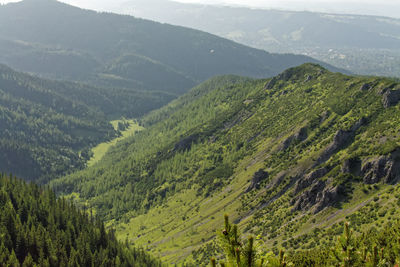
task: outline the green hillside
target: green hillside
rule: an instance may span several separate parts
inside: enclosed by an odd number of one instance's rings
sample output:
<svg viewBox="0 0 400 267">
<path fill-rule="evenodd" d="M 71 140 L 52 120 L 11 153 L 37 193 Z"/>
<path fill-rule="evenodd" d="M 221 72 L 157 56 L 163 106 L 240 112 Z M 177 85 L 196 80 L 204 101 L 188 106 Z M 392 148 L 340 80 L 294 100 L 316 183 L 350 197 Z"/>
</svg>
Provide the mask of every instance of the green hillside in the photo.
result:
<svg viewBox="0 0 400 267">
<path fill-rule="evenodd" d="M 399 142 L 400 138 L 399 85 L 396 81 L 385 78 L 348 76 L 330 72 L 317 65 L 307 64 L 287 70 L 270 80 L 255 80 L 231 76 L 219 77 L 209 80 L 163 108 L 144 117 L 141 122 L 147 129 L 119 143 L 109 151 L 99 163 L 92 167 L 52 182 L 52 186 L 57 192 L 65 194 L 76 193 L 103 218 L 116 227 L 118 237 L 144 246 L 171 262 L 200 259 L 207 247 L 196 251 L 213 238 L 222 223 L 223 214 L 228 213 L 244 232 L 260 236 L 269 247 L 284 247 L 290 249 L 305 249 L 332 242 L 332 236 L 341 232 L 343 225 L 338 223 L 346 218 L 354 222 L 362 229 L 378 220 L 382 222 L 398 218 L 397 214 L 388 211 L 396 208 L 396 194 L 391 193 L 399 178 Z"/>
<path fill-rule="evenodd" d="M 159 262 L 151 257 L 142 250 L 129 248 L 127 244 L 119 243 L 116 239 L 113 231 L 106 231 L 103 223 L 97 219 L 89 216 L 64 199 L 57 199 L 54 193 L 47 189 L 40 188 L 33 184 L 28 184 L 12 177 L 0 176 L 0 203 L 2 207 L 0 211 L 0 262 L 2 266 L 135 266 L 162 266 Z"/>
</svg>

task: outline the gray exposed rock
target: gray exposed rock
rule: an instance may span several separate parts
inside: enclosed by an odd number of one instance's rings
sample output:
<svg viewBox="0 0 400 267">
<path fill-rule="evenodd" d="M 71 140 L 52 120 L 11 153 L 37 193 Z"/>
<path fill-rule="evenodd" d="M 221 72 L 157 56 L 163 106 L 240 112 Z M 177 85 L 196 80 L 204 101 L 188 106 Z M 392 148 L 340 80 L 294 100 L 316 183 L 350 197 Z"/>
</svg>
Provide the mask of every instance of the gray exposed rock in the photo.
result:
<svg viewBox="0 0 400 267">
<path fill-rule="evenodd" d="M 366 91 L 371 89 L 371 85 L 367 83 L 365 84 L 363 84 L 360 88 L 361 91 Z"/>
<path fill-rule="evenodd" d="M 350 144 L 354 137 L 355 133 L 361 126 L 365 124 L 367 120 L 364 118 L 362 118 L 354 124 L 351 128 L 350 130 L 346 131 L 341 129 L 337 131 L 333 139 L 333 142 L 327 146 L 327 147 L 321 155 L 317 161 L 317 165 L 326 161 L 330 158 L 333 154 L 342 149 L 347 145 Z"/>
<path fill-rule="evenodd" d="M 327 110 L 328 111 L 324 111 L 320 116 L 320 123 L 322 123 L 330 116 L 330 112 Z"/>
<path fill-rule="evenodd" d="M 319 181 L 314 182 L 309 190 L 305 191 L 300 195 L 292 200 L 292 204 L 294 204 L 293 211 L 304 210 L 308 208 L 311 208 L 314 204 L 315 206 L 317 196 L 325 187 L 326 183 L 323 181 L 319 180 Z"/>
<path fill-rule="evenodd" d="M 299 196 L 292 201 L 292 204 L 294 204 L 292 211 L 312 209 L 312 211 L 314 214 L 320 211 L 329 206 L 333 206 L 335 204 L 339 201 L 343 194 L 344 189 L 342 185 L 338 185 L 334 187 L 332 186 L 327 186 L 326 182 L 320 180 L 315 182 L 314 182 L 310 189 L 304 192 Z"/>
<path fill-rule="evenodd" d="M 387 108 L 396 105 L 400 100 L 400 89 L 396 89 L 398 90 L 388 90 L 383 94 L 383 98 L 382 101 L 385 108 Z"/>
<path fill-rule="evenodd" d="M 315 201 L 316 203 L 313 209 L 313 214 L 317 213 L 325 208 L 329 206 L 332 206 L 339 201 L 343 194 L 341 193 L 344 191 L 344 187 L 341 185 L 336 185 L 338 186 L 325 188 L 323 191 L 318 193 Z"/>
<path fill-rule="evenodd" d="M 361 172 L 361 160 L 357 158 L 352 158 L 350 159 L 346 159 L 343 163 L 341 169 L 342 172 L 352 174 L 356 176 L 359 176 Z"/>
<path fill-rule="evenodd" d="M 294 138 L 299 141 L 303 141 L 307 139 L 308 135 L 307 131 L 307 127 L 302 127 L 300 130 L 295 133 Z"/>
<path fill-rule="evenodd" d="M 353 137 L 354 135 L 353 131 L 350 131 L 338 130 L 335 135 L 332 143 L 328 145 L 317 161 L 317 165 L 326 161 L 335 153 L 345 147 Z"/>
<path fill-rule="evenodd" d="M 304 81 L 304 82 L 308 82 L 308 81 L 312 80 L 313 77 L 311 75 L 307 75 Z"/>
<path fill-rule="evenodd" d="M 364 183 L 369 184 L 373 184 L 381 182 L 388 183 L 394 183 L 400 181 L 400 149 L 397 150 L 388 155 L 364 161 L 362 167 L 361 171 L 363 178 Z"/>
<path fill-rule="evenodd" d="M 317 179 L 321 178 L 329 172 L 329 169 L 326 167 L 324 167 L 311 172 L 306 175 L 297 181 L 294 189 L 295 193 L 296 194 L 308 187 Z"/>
<path fill-rule="evenodd" d="M 254 189 L 255 188 L 259 188 L 261 182 L 268 178 L 269 176 L 268 172 L 265 171 L 261 169 L 254 174 L 250 184 L 248 188 L 247 188 L 245 192 L 248 192 Z"/>
<path fill-rule="evenodd" d="M 280 151 L 285 150 L 294 142 L 296 141 L 301 142 L 308 138 L 307 131 L 307 127 L 302 127 L 304 128 L 299 129 L 296 133 L 288 137 L 288 138 L 283 141 L 278 150 Z"/>
</svg>

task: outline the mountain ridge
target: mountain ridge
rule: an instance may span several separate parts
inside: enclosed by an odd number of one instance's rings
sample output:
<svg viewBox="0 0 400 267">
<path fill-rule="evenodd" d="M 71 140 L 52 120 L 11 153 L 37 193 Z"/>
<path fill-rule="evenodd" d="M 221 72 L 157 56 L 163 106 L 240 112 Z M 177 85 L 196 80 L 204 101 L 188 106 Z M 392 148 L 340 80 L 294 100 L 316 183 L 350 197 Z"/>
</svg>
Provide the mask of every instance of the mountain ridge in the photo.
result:
<svg viewBox="0 0 400 267">
<path fill-rule="evenodd" d="M 143 245 L 169 262 L 204 262 L 205 258 L 192 258 L 207 240 L 211 240 L 222 221 L 223 213 L 228 213 L 245 233 L 259 235 L 270 246 L 276 242 L 289 248 L 287 235 L 291 234 L 290 249 L 306 237 L 317 242 L 308 235 L 316 226 L 312 222 L 315 218 L 319 224 L 331 224 L 321 233 L 320 242 L 330 242 L 327 234 L 340 228 L 342 212 L 357 219 L 360 197 L 366 201 L 390 188 L 382 177 L 389 175 L 395 182 L 400 178 L 392 168 L 399 163 L 395 152 L 399 145 L 399 98 L 387 105 L 387 97 L 399 91 L 399 84 L 389 78 L 349 76 L 330 72 L 318 65 L 307 64 L 284 71 L 273 79 L 255 80 L 227 76 L 210 80 L 160 110 L 145 116 L 141 123 L 147 128 L 134 137 L 118 144 L 109 151 L 96 167 L 54 181 L 50 184 L 59 193 L 69 194 L 73 192 L 92 207 L 116 229 L 119 237 L 127 238 L 133 243 Z M 384 173 L 374 171 L 381 163 L 388 167 Z M 304 242 L 303 248 L 313 246 Z M 369 189 L 369 180 L 374 181 Z M 140 234 L 132 236 L 131 231 Z M 148 140 L 158 140 L 154 144 Z"/>
</svg>

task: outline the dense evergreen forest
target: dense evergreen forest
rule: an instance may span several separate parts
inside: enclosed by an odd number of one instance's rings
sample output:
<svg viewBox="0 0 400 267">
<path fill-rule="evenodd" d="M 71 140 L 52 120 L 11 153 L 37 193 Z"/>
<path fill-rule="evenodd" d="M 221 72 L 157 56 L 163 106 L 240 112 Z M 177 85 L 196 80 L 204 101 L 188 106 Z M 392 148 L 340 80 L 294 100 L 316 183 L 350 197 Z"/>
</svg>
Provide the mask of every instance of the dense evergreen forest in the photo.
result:
<svg viewBox="0 0 400 267">
<path fill-rule="evenodd" d="M 308 249 L 332 243 L 343 214 L 351 214 L 362 229 L 372 224 L 373 220 L 363 218 L 362 214 L 388 222 L 396 217 L 382 211 L 391 208 L 395 195 L 388 193 L 374 206 L 367 205 L 369 201 L 400 180 L 399 167 L 399 84 L 393 79 L 374 77 L 354 77 L 328 71 L 318 65 L 307 64 L 285 71 L 272 79 L 256 80 L 234 76 L 217 77 L 202 84 L 160 110 L 152 112 L 141 120 L 146 129 L 138 134 L 117 144 L 94 166 L 54 181 L 50 184 L 59 194 L 76 194 L 77 200 L 94 208 L 99 216 L 113 223 L 120 237 L 145 246 L 155 253 L 168 253 L 167 261 L 183 260 L 204 262 L 195 253 L 189 256 L 184 248 L 197 246 L 201 251 L 204 243 L 212 237 L 219 222 L 216 215 L 229 211 L 247 234 L 260 235 L 266 244 L 291 249 Z M 131 231 L 140 233 L 140 237 L 129 235 Z M 312 232 L 318 228 L 318 235 Z"/>
<path fill-rule="evenodd" d="M 42 79 L 18 72 L 0 64 L 0 171 L 17 175 L 22 178 L 45 182 L 50 179 L 75 170 L 84 168 L 87 161 L 90 157 L 90 148 L 97 144 L 111 139 L 119 135 L 108 121 L 113 118 L 138 116 L 152 110 L 165 100 L 165 95 L 159 97 L 130 90 L 120 89 L 106 89 L 68 82 L 58 82 Z M 172 96 L 166 98 L 172 99 Z"/>
<path fill-rule="evenodd" d="M 81 210 L 77 209 L 74 205 L 64 199 L 57 199 L 55 195 L 51 190 L 39 187 L 33 183 L 28 184 L 16 178 L 0 175 L 0 203 L 1 207 L 0 214 L 0 266 L 25 266 L 139 266 L 160 266 L 161 264 L 139 249 L 132 249 L 127 245 L 117 241 L 113 231 L 106 231 L 103 223 L 97 219 Z"/>
<path fill-rule="evenodd" d="M 298 251 L 287 255 L 282 249 L 277 256 L 273 252 L 267 253 L 261 249 L 260 241 L 251 236 L 247 240 L 243 240 L 237 226 L 229 222 L 229 218 L 225 214 L 225 227 L 218 232 L 218 244 L 220 251 L 223 251 L 224 259 L 220 260 L 218 265 L 228 267 L 232 266 L 241 267 L 276 267 L 295 266 L 299 267 L 320 266 L 366 267 L 387 266 L 398 266 L 400 263 L 400 220 L 393 223 L 387 223 L 381 231 L 377 231 L 375 227 L 356 235 L 352 226 L 348 222 L 342 223 L 343 235 L 337 236 L 336 243 L 332 246 L 322 246 L 312 250 Z M 213 267 L 217 266 L 217 261 L 214 257 L 210 259 L 210 265 Z"/>
</svg>

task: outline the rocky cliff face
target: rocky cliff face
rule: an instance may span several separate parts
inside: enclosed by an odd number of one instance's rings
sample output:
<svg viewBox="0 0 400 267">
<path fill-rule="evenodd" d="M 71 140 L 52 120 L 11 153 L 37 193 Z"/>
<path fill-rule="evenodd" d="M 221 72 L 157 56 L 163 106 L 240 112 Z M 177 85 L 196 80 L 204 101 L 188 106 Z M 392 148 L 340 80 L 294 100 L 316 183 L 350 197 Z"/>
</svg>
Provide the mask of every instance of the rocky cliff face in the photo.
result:
<svg viewBox="0 0 400 267">
<path fill-rule="evenodd" d="M 396 183 L 400 181 L 400 149 L 397 149 L 390 154 L 385 156 L 381 156 L 376 158 L 368 159 L 364 160 L 361 171 L 364 183 L 369 184 L 373 184 L 381 182 L 388 183 L 393 184 L 391 183 Z"/>
<path fill-rule="evenodd" d="M 248 192 L 256 188 L 258 189 L 260 187 L 260 183 L 265 180 L 268 179 L 269 176 L 268 172 L 265 171 L 261 169 L 254 174 L 250 184 L 248 188 L 247 188 L 245 192 Z"/>
<path fill-rule="evenodd" d="M 400 89 L 395 89 L 397 90 L 388 90 L 383 94 L 383 98 L 382 101 L 385 108 L 388 108 L 397 104 L 400 100 Z"/>
</svg>

